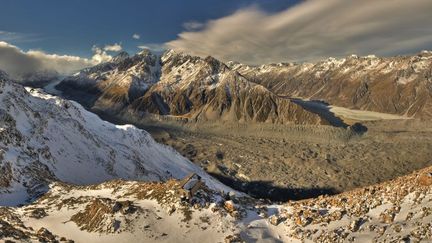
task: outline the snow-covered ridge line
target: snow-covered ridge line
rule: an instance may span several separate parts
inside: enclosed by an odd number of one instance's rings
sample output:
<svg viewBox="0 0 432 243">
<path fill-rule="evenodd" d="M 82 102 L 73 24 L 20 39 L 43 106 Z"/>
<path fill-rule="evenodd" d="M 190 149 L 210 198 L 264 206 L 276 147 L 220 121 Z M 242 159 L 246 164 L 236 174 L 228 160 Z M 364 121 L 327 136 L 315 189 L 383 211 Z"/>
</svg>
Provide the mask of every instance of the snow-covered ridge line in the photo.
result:
<svg viewBox="0 0 432 243">
<path fill-rule="evenodd" d="M 336 57 L 329 57 L 313 61 L 309 61 L 299 62 L 292 61 L 272 63 L 266 63 L 255 65 L 251 65 L 240 63 L 236 61 L 229 61 L 225 63 L 234 69 L 237 69 L 242 66 L 248 68 L 246 67 L 253 68 L 263 68 L 273 66 L 273 67 L 296 66 L 300 66 L 329 65 L 333 64 L 337 66 L 342 64 L 346 61 L 352 59 L 356 59 L 360 61 L 366 61 L 370 60 L 377 59 L 384 61 L 395 59 L 404 59 L 409 58 L 413 59 L 428 60 L 432 59 L 432 51 L 428 50 L 424 50 L 416 54 L 408 55 L 386 56 L 378 56 L 374 54 L 364 55 L 351 54 L 351 55 Z"/>
<path fill-rule="evenodd" d="M 199 173 L 211 189 L 229 191 L 230 189 L 208 175 L 200 168 L 183 157 L 172 148 L 156 143 L 147 132 L 130 125 L 118 126 L 102 120 L 94 114 L 87 111 L 77 103 L 46 94 L 40 90 L 25 88 L 17 84 L 7 81 L 0 81 L 0 169 L 5 172 L 0 175 L 0 205 L 15 205 L 23 203 L 27 200 L 46 191 L 49 183 L 57 180 L 79 185 L 99 183 L 104 181 L 118 178 L 135 180 L 156 181 L 165 180 L 172 177 L 180 179 L 191 172 Z"/>
</svg>

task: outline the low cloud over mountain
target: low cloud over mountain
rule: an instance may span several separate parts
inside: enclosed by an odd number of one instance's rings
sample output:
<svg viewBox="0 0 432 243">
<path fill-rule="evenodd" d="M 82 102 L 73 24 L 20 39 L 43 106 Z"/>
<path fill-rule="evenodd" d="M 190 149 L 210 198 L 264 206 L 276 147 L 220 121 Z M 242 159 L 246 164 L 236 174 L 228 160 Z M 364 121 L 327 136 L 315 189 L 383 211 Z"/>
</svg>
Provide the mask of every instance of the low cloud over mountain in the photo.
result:
<svg viewBox="0 0 432 243">
<path fill-rule="evenodd" d="M 95 65 L 103 61 L 107 61 L 112 57 L 99 48 L 94 49 L 94 55 L 91 59 L 75 56 L 50 54 L 37 50 L 24 51 L 17 47 L 6 42 L 0 41 L 0 70 L 4 70 L 6 72 L 14 79 L 21 80 L 27 77 L 42 73 L 49 74 L 69 74 L 83 68 Z"/>
</svg>

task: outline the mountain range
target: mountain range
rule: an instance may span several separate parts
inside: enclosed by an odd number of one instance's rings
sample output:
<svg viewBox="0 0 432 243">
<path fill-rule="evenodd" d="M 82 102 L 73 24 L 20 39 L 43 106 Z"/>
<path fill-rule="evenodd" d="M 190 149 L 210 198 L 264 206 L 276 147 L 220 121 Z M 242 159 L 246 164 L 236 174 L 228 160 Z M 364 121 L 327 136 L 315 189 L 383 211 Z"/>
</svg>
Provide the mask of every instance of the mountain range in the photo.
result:
<svg viewBox="0 0 432 243">
<path fill-rule="evenodd" d="M 377 57 L 373 55 L 362 57 L 354 55 L 339 59 L 331 58 L 314 63 L 285 63 L 265 65 L 256 67 L 230 62 L 229 66 L 253 82 L 261 84 L 279 96 L 296 97 L 315 100 L 322 100 L 333 105 L 356 109 L 374 111 L 428 119 L 432 117 L 432 52 L 424 51 L 418 54 L 410 56 L 382 57 Z"/>
<path fill-rule="evenodd" d="M 241 122 L 260 122 L 284 124 L 326 124 L 331 123 L 326 117 L 304 109 L 293 99 L 320 100 L 329 104 L 353 109 L 373 111 L 426 119 L 432 117 L 432 53 L 425 51 L 416 55 L 381 58 L 373 56 L 359 57 L 355 55 L 339 59 L 331 58 L 315 63 L 285 63 L 256 66 L 250 66 L 233 62 L 224 63 L 212 57 L 201 58 L 170 50 L 159 56 L 145 50 L 130 58 L 126 53 L 121 53 L 110 61 L 81 71 L 63 80 L 57 87 L 70 98 L 78 100 L 90 108 L 116 113 L 120 111 L 140 117 L 147 115 L 161 116 L 172 119 L 195 121 L 213 121 L 217 120 Z"/>
<path fill-rule="evenodd" d="M 84 70 L 64 80 L 56 86 L 70 98 L 77 99 L 91 108 L 111 112 L 126 111 L 132 114 L 140 116 L 148 114 L 168 117 L 172 119 L 182 119 L 196 121 L 210 121 L 221 120 L 225 121 L 309 124 L 319 124 L 323 122 L 319 116 L 309 112 L 288 99 L 280 98 L 262 86 L 249 81 L 237 72 L 230 69 L 223 63 L 211 57 L 202 58 L 172 51 L 168 51 L 159 57 L 146 50 L 132 57 L 116 58 L 110 63 L 105 63 L 89 69 Z"/>
</svg>

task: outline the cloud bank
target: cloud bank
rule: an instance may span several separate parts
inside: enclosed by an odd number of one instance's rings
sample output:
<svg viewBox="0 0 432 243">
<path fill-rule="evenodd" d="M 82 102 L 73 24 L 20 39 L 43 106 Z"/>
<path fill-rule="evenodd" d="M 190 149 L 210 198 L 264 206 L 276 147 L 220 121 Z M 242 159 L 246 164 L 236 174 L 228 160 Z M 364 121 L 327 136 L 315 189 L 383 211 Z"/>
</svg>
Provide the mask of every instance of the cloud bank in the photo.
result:
<svg viewBox="0 0 432 243">
<path fill-rule="evenodd" d="M 99 48 L 94 50 L 94 56 L 90 59 L 75 56 L 51 54 L 48 54 L 42 51 L 32 50 L 24 51 L 15 46 L 3 41 L 0 41 L 0 70 L 2 70 L 9 74 L 12 79 L 21 80 L 43 74 L 46 75 L 51 76 L 59 74 L 64 75 L 70 74 L 83 68 L 95 65 L 101 62 L 111 59 L 111 56 L 107 55 L 104 51 Z"/>
<path fill-rule="evenodd" d="M 132 38 L 137 40 L 140 39 L 140 35 L 135 33 L 135 34 L 132 35 Z"/>
<path fill-rule="evenodd" d="M 118 52 L 122 50 L 122 46 L 120 44 L 116 43 L 111 45 L 106 45 L 104 48 L 105 52 L 106 51 Z"/>
<path fill-rule="evenodd" d="M 362 55 L 372 54 L 383 55 L 393 55 L 417 51 L 421 49 L 432 49 L 432 0 L 369 0 L 357 1 L 335 0 L 308 0 L 279 13 L 269 14 L 255 7 L 240 10 L 229 16 L 207 22 L 198 30 L 191 30 L 189 23 L 185 26 L 187 30 L 179 34 L 177 39 L 165 44 L 170 48 L 202 56 L 211 55 L 226 61 L 233 60 L 253 64 L 273 62 L 315 60 L 331 56 L 342 56 L 355 53 Z"/>
<path fill-rule="evenodd" d="M 92 48 L 92 50 L 94 54 L 92 58 L 92 61 L 97 64 L 98 63 L 107 62 L 107 61 L 111 60 L 112 56 L 108 54 L 107 54 L 106 50 L 103 49 L 95 45 Z"/>
</svg>

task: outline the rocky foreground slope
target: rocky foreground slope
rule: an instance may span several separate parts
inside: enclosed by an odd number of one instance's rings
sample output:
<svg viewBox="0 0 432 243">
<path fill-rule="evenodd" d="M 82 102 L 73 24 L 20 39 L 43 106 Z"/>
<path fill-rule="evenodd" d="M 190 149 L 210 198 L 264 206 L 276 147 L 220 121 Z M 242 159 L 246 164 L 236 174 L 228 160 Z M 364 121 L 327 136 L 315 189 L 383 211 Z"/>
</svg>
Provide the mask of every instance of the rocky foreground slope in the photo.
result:
<svg viewBox="0 0 432 243">
<path fill-rule="evenodd" d="M 147 132 L 137 129 L 132 125 L 119 126 L 103 121 L 76 103 L 45 94 L 37 90 L 28 89 L 4 79 L 0 79 L 0 205 L 18 205 L 34 198 L 48 190 L 47 184 L 58 181 L 82 185 L 102 182 L 107 180 L 121 178 L 125 179 L 158 181 L 170 178 L 180 178 L 191 172 L 198 173 L 214 187 L 224 187 L 203 172 L 198 166 L 194 165 L 171 148 L 156 143 Z"/>
<path fill-rule="evenodd" d="M 151 183 L 117 180 L 90 186 L 76 186 L 60 183 L 51 184 L 50 191 L 33 203 L 20 208 L 0 207 L 0 240 L 26 241 L 113 242 L 272 242 L 428 242 L 432 240 L 432 166 L 404 177 L 388 182 L 328 197 L 323 196 L 312 200 L 295 201 L 280 205 L 274 205 L 233 195 L 228 195 L 202 187 L 190 201 L 181 200 L 178 196 L 180 181 L 170 180 L 164 183 Z"/>
<path fill-rule="evenodd" d="M 323 100 L 333 105 L 349 108 L 382 112 L 409 116 L 419 118 L 432 118 L 432 52 L 424 51 L 418 54 L 410 56 L 382 57 L 371 56 L 361 57 L 354 55 L 339 59 L 331 58 L 314 63 L 285 63 L 256 66 L 251 66 L 230 62 L 227 66 L 237 71 L 251 81 L 261 84 L 276 94 L 281 96 L 296 97 Z"/>
<path fill-rule="evenodd" d="M 318 124 L 325 122 L 317 115 L 305 110 L 300 106 L 287 99 L 280 98 L 262 86 L 249 81 L 237 72 L 230 69 L 223 63 L 211 57 L 204 58 L 196 57 L 172 51 L 167 51 L 160 57 L 153 54 L 148 51 L 144 51 L 132 57 L 125 56 L 80 72 L 65 79 L 55 87 L 63 91 L 64 96 L 77 100 L 90 108 L 116 113 L 122 112 L 139 116 L 150 114 L 178 119 L 198 121 L 217 121 L 263 122 L 284 124 L 288 123 L 301 124 Z"/>
</svg>

